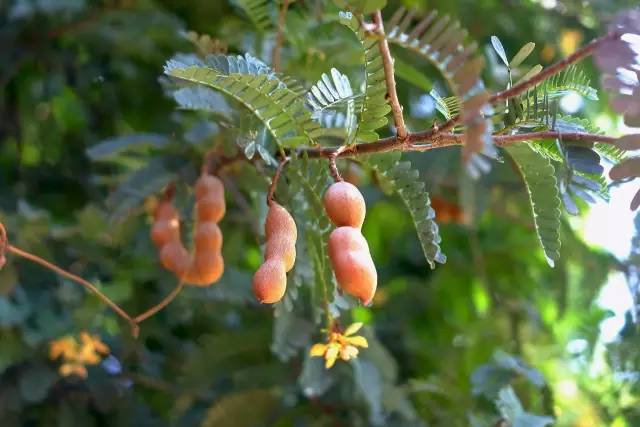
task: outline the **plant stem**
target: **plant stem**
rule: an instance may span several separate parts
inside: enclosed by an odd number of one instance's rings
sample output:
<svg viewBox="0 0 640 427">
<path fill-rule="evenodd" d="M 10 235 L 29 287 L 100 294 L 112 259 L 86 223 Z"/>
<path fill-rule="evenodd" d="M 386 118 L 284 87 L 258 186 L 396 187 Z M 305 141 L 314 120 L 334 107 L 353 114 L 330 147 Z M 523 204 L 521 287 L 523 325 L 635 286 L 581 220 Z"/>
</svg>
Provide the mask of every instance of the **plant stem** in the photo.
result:
<svg viewBox="0 0 640 427">
<path fill-rule="evenodd" d="M 267 204 L 271 206 L 279 180 L 282 172 L 286 164 L 290 158 L 286 157 L 281 160 L 277 168 L 268 191 L 267 198 Z"/>
<path fill-rule="evenodd" d="M 387 89 L 387 95 L 392 112 L 398 140 L 400 143 L 406 140 L 408 133 L 404 120 L 403 109 L 397 94 L 394 70 L 394 61 L 392 57 L 387 39 L 385 34 L 381 11 L 377 10 L 372 16 L 375 27 L 376 34 L 380 37 L 379 43 L 379 49 L 381 54 Z"/>
<path fill-rule="evenodd" d="M 133 336 L 136 337 L 139 335 L 139 326 L 135 319 L 131 318 L 126 312 L 104 294 L 95 286 L 84 279 L 61 268 L 47 261 L 42 258 L 28 252 L 22 250 L 10 244 L 6 244 L 6 249 L 16 255 L 25 258 L 46 268 L 83 286 L 88 290 L 96 295 L 116 313 L 130 324 Z"/>
<path fill-rule="evenodd" d="M 182 290 L 184 286 L 184 281 L 181 279 L 175 289 L 170 293 L 161 301 L 157 304 L 134 318 L 134 321 L 138 324 L 152 316 L 164 308 L 168 305 L 179 295 Z"/>
<path fill-rule="evenodd" d="M 284 42 L 284 30 L 286 13 L 288 9 L 289 5 L 289 0 L 284 0 L 281 8 L 279 12 L 278 26 L 275 44 L 273 51 L 272 58 L 272 62 L 273 68 L 275 72 L 279 72 L 281 65 L 281 49 Z"/>
</svg>

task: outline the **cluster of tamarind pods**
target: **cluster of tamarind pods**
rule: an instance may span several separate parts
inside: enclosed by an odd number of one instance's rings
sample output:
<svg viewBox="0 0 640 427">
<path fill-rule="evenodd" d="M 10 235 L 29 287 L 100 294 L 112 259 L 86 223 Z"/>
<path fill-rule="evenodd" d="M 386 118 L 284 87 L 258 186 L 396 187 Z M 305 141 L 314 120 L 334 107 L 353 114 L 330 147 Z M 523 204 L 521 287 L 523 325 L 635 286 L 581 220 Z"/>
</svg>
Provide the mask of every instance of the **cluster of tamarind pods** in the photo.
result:
<svg viewBox="0 0 640 427">
<path fill-rule="evenodd" d="M 224 269 L 224 262 L 221 252 L 223 240 L 222 232 L 217 224 L 224 216 L 226 209 L 224 194 L 224 187 L 219 178 L 206 174 L 202 174 L 197 181 L 195 187 L 195 206 L 196 218 L 193 238 L 194 242 L 192 256 L 186 249 L 181 239 L 179 214 L 174 207 L 170 197 L 165 197 L 158 205 L 154 214 L 154 222 L 151 228 L 151 237 L 155 245 L 159 248 L 161 265 L 168 270 L 174 273 L 179 280 L 186 284 L 198 286 L 206 286 L 216 282 L 222 276 Z"/>
<path fill-rule="evenodd" d="M 195 187 L 195 205 L 196 219 L 194 231 L 193 255 L 187 250 L 181 240 L 180 217 L 172 203 L 171 197 L 165 197 L 156 207 L 150 236 L 160 251 L 160 263 L 183 283 L 198 286 L 208 286 L 219 280 L 224 270 L 224 261 L 221 253 L 223 238 L 218 223 L 225 215 L 224 187 L 222 181 L 215 176 L 203 173 L 197 181 Z M 323 203 L 328 217 L 336 227 L 330 234 L 328 245 L 329 258 L 338 284 L 342 291 L 357 298 L 364 304 L 369 304 L 374 296 L 377 284 L 377 272 L 366 240 L 361 232 L 366 212 L 365 200 L 357 187 L 347 182 L 340 181 L 330 185 L 324 196 Z M 277 202 L 270 200 L 265 223 L 265 234 L 266 240 L 263 263 L 253 276 L 253 291 L 258 301 L 270 304 L 280 301 L 286 292 L 287 274 L 295 265 L 297 232 L 296 224 L 291 214 Z"/>
</svg>

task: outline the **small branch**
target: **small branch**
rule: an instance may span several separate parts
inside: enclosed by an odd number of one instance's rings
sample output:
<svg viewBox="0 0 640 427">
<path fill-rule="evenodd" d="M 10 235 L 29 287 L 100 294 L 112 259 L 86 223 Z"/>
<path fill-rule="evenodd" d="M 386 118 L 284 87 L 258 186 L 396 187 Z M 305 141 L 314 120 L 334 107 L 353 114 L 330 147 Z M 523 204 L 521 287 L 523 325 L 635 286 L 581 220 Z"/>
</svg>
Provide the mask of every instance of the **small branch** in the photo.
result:
<svg viewBox="0 0 640 427">
<path fill-rule="evenodd" d="M 152 316 L 164 308 L 168 305 L 179 295 L 182 290 L 184 286 L 184 281 L 180 280 L 176 288 L 161 301 L 157 304 L 146 311 L 135 317 L 134 320 L 138 324 Z"/>
<path fill-rule="evenodd" d="M 375 26 L 375 32 L 380 38 L 379 43 L 379 49 L 381 54 L 387 89 L 387 95 L 392 112 L 397 135 L 399 142 L 403 142 L 407 139 L 408 133 L 404 120 L 402 104 L 400 104 L 396 89 L 394 69 L 394 62 L 384 30 L 384 26 L 382 18 L 381 11 L 377 10 L 372 16 Z"/>
<path fill-rule="evenodd" d="M 593 40 L 570 55 L 543 70 L 529 79 L 522 82 L 506 90 L 495 94 L 490 97 L 489 102 L 494 103 L 507 100 L 516 96 L 537 85 L 546 79 L 560 72 L 569 66 L 580 61 L 593 53 L 598 46 L 604 42 L 612 39 L 619 38 L 621 35 L 615 32 L 611 32 L 603 36 Z"/>
<path fill-rule="evenodd" d="M 289 160 L 286 156 L 283 160 L 281 160 L 277 168 L 268 191 L 267 198 L 267 204 L 271 206 L 279 180 L 284 167 Z"/>
<path fill-rule="evenodd" d="M 517 96 L 540 83 L 546 79 L 560 72 L 569 66 L 591 55 L 600 44 L 608 40 L 620 37 L 619 33 L 611 32 L 599 38 L 595 39 L 572 54 L 567 57 L 544 69 L 539 73 L 529 79 L 522 82 L 504 91 L 496 93 L 489 98 L 489 102 L 493 104 L 510 99 Z M 445 123 L 429 131 L 428 137 L 434 137 L 445 132 L 452 130 L 462 119 L 461 115 L 459 114 L 452 117 Z"/>
<path fill-rule="evenodd" d="M 284 32 L 286 12 L 287 12 L 289 5 L 289 0 L 284 0 L 281 8 L 279 12 L 278 27 L 275 44 L 274 49 L 273 47 L 272 62 L 273 68 L 275 72 L 279 72 L 281 67 L 281 49 L 284 42 Z"/>
<path fill-rule="evenodd" d="M 97 296 L 116 313 L 130 324 L 133 336 L 136 337 L 139 335 L 139 326 L 135 319 L 131 318 L 127 313 L 92 284 L 84 279 L 65 270 L 35 255 L 20 249 L 10 244 L 6 244 L 6 249 L 10 252 L 18 256 L 25 258 L 46 268 L 81 285 Z"/>
</svg>

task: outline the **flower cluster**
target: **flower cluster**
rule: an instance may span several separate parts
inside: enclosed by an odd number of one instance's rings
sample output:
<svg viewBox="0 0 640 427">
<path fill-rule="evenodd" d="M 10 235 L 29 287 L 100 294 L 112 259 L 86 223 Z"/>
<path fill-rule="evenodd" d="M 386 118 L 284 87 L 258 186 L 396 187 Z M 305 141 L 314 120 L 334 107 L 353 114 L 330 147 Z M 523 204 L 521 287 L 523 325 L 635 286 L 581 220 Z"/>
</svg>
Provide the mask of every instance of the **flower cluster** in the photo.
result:
<svg viewBox="0 0 640 427">
<path fill-rule="evenodd" d="M 105 355 L 109 353 L 109 347 L 101 341 L 100 337 L 91 335 L 85 331 L 81 332 L 79 341 L 74 337 L 70 336 L 66 336 L 53 341 L 50 344 L 49 357 L 53 360 L 61 358 L 63 362 L 59 369 L 60 375 L 65 376 L 75 375 L 83 378 L 87 377 L 86 365 L 95 365 L 99 363 Z"/>
<path fill-rule="evenodd" d="M 335 330 L 329 333 L 327 343 L 318 343 L 313 345 L 310 350 L 311 357 L 324 357 L 325 361 L 325 368 L 330 369 L 335 363 L 338 358 L 347 361 L 357 357 L 359 353 L 358 347 L 368 348 L 368 342 L 364 336 L 353 335 L 360 330 L 363 325 L 362 323 L 355 323 L 347 327 L 344 333 Z"/>
</svg>

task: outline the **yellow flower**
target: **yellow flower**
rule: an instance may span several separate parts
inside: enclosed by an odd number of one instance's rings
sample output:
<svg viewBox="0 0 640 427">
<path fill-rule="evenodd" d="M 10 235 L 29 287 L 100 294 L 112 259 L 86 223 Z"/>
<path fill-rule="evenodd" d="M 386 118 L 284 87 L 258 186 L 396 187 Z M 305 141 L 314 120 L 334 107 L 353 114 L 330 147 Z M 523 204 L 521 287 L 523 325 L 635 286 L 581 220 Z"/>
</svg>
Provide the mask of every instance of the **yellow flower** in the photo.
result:
<svg viewBox="0 0 640 427">
<path fill-rule="evenodd" d="M 351 325 L 342 333 L 336 330 L 329 332 L 328 343 L 318 343 L 313 345 L 310 350 L 310 356 L 315 357 L 325 357 L 325 368 L 330 369 L 335 363 L 338 358 L 347 361 L 357 357 L 359 353 L 358 347 L 367 348 L 369 344 L 364 336 L 353 335 L 362 328 L 363 324 L 359 322 Z"/>
<path fill-rule="evenodd" d="M 49 356 L 51 360 L 54 360 L 61 356 L 65 359 L 73 358 L 76 353 L 77 355 L 77 348 L 78 344 L 74 338 L 70 336 L 66 336 L 53 341 L 50 343 L 50 347 Z"/>
<path fill-rule="evenodd" d="M 49 357 L 53 360 L 61 357 L 63 362 L 59 369 L 60 375 L 65 376 L 77 375 L 83 378 L 87 377 L 86 365 L 96 365 L 102 360 L 102 356 L 109 353 L 109 349 L 107 345 L 102 342 L 98 336 L 93 336 L 84 331 L 80 333 L 80 342 L 75 338 L 71 336 L 62 337 L 50 343 Z"/>
<path fill-rule="evenodd" d="M 60 375 L 65 377 L 74 375 L 78 376 L 82 378 L 86 378 L 88 374 L 85 366 L 81 364 L 75 363 L 64 363 L 60 366 L 59 371 Z"/>
</svg>

